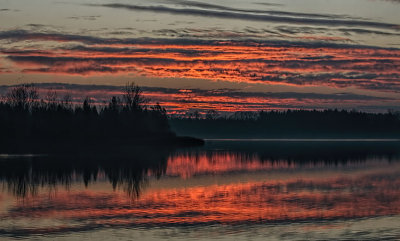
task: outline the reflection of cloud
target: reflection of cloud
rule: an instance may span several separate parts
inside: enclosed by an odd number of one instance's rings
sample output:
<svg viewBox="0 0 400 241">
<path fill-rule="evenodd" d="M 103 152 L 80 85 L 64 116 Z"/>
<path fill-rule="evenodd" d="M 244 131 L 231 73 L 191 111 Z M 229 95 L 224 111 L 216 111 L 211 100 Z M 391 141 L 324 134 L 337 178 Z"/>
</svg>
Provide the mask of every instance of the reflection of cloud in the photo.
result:
<svg viewBox="0 0 400 241">
<path fill-rule="evenodd" d="M 0 217 L 5 218 L 21 219 L 35 217 L 50 219 L 56 214 L 68 222 L 61 224 L 53 224 L 45 228 L 38 228 L 24 229 L 17 225 L 0 230 L 4 234 L 17 233 L 22 236 L 29 236 L 33 234 L 62 234 L 66 232 L 96 230 L 112 227 L 126 228 L 163 226 L 174 227 L 201 226 L 219 224 L 231 225 L 240 224 L 309 222 L 363 218 L 374 216 L 396 215 L 400 214 L 399 183 L 399 177 L 389 173 L 375 174 L 369 175 L 356 175 L 350 178 L 341 177 L 326 179 L 310 176 L 307 180 L 299 179 L 256 181 L 200 186 L 191 186 L 183 188 L 167 188 L 152 190 L 145 193 L 135 202 L 117 191 L 112 193 L 101 191 L 60 191 L 54 196 L 43 194 L 31 200 L 27 199 L 16 204 Z"/>
<path fill-rule="evenodd" d="M 330 157 L 320 155 L 310 149 L 307 154 L 307 148 L 302 149 L 302 153 L 294 150 L 289 146 L 276 146 L 271 143 L 268 147 L 263 146 L 263 153 L 251 152 L 241 152 L 221 150 L 205 151 L 183 151 L 175 153 L 169 157 L 165 175 L 184 178 L 188 178 L 196 176 L 200 176 L 209 174 L 216 175 L 223 175 L 229 173 L 238 173 L 259 171 L 290 170 L 295 170 L 299 168 L 307 169 L 310 168 L 326 167 L 335 163 L 337 168 L 339 162 L 348 168 L 356 162 L 358 166 L 360 162 L 369 162 L 368 154 L 363 151 L 361 156 L 355 149 L 353 153 L 346 152 L 347 156 L 339 153 L 332 153 L 326 154 Z M 310 187 L 301 182 L 290 183 L 290 187 L 300 187 L 310 189 Z M 327 151 L 326 148 L 319 152 Z M 292 162 L 289 160 L 296 160 Z"/>
<path fill-rule="evenodd" d="M 1 223 L 0 235 L 31 237 L 35 235 L 63 234 L 76 231 L 96 231 L 112 228 L 190 227 L 202 227 L 216 224 L 235 225 L 273 224 L 299 222 L 313 223 L 330 221 L 339 222 L 350 219 L 366 218 L 400 214 L 400 186 L 398 144 L 378 145 L 374 143 L 297 143 L 244 143 L 238 142 L 228 147 L 222 143 L 215 143 L 205 148 L 181 149 L 172 153 L 168 152 L 129 148 L 130 153 L 137 153 L 131 158 L 111 158 L 107 155 L 93 156 L 40 157 L 0 162 L 4 166 L 0 171 L 0 185 L 10 188 L 10 184 L 19 184 L 17 188 L 25 188 L 34 185 L 38 187 L 33 195 L 27 195 L 11 201 L 0 214 L 0 220 L 12 220 Z M 120 184 L 144 181 L 151 182 L 141 194 L 132 198 Z M 48 222 L 35 223 L 39 219 Z M 105 86 L 98 89 L 109 88 Z"/>
<path fill-rule="evenodd" d="M 189 15 L 203 17 L 211 17 L 227 19 L 258 21 L 269 22 L 279 22 L 293 24 L 307 24 L 316 25 L 339 26 L 358 26 L 393 29 L 398 29 L 400 25 L 387 23 L 371 21 L 364 21 L 341 18 L 322 18 L 315 16 L 311 16 L 308 14 L 304 14 L 300 13 L 292 14 L 285 12 L 276 12 L 270 11 L 269 14 L 255 14 L 234 10 L 237 12 L 231 11 L 220 11 L 192 8 L 173 8 L 162 6 L 148 6 L 125 4 L 114 3 L 110 4 L 90 4 L 86 6 L 94 6 L 111 8 L 124 9 L 135 11 L 147 11 L 152 12 L 185 15 Z M 200 2 L 195 5 L 205 5 Z M 215 4 L 208 7 L 213 7 L 215 10 Z M 225 7 L 219 7 L 225 9 Z"/>
</svg>

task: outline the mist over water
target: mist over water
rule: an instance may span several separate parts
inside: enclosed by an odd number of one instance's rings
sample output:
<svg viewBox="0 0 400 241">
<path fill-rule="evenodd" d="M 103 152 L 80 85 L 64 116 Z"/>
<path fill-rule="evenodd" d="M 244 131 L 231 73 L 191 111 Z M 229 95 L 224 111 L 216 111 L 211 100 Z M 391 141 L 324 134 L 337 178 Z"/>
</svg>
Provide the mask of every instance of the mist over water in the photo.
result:
<svg viewBox="0 0 400 241">
<path fill-rule="evenodd" d="M 394 223 L 399 222 L 400 204 L 400 144 L 396 142 L 308 142 L 296 141 L 286 142 L 260 141 L 256 142 L 240 141 L 208 141 L 204 147 L 169 150 L 146 149 L 132 150 L 132 154 L 107 155 L 88 153 L 73 155 L 60 154 L 0 156 L 0 179 L 1 183 L 0 206 L 0 237 L 8 239 L 48 239 L 75 240 L 96 239 L 105 240 L 115 237 L 154 240 L 166 238 L 200 240 L 241 238 L 260 239 L 360 239 L 364 240 L 382 238 L 383 231 L 386 238 L 399 238 L 400 230 Z"/>
</svg>

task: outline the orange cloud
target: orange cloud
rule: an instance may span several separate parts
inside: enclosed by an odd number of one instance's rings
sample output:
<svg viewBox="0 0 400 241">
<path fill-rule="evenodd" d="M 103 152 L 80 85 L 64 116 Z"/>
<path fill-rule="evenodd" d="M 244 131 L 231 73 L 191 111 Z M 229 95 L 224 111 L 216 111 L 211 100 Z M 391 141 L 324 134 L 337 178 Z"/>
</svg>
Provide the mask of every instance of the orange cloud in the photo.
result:
<svg viewBox="0 0 400 241">
<path fill-rule="evenodd" d="M 277 84 L 283 84 L 297 86 L 330 86 L 339 88 L 353 86 L 366 89 L 393 90 L 393 87 L 399 88 L 397 81 L 400 75 L 400 50 L 395 50 L 364 48 L 341 48 L 325 47 L 315 48 L 296 46 L 282 47 L 232 43 L 220 44 L 216 45 L 158 45 L 152 44 L 122 45 L 99 45 L 42 51 L 22 50 L 15 50 L 3 51 L 9 59 L 15 62 L 22 71 L 29 73 L 73 74 L 81 75 L 120 74 L 132 73 L 145 76 L 164 78 L 193 78 L 239 82 Z"/>
</svg>

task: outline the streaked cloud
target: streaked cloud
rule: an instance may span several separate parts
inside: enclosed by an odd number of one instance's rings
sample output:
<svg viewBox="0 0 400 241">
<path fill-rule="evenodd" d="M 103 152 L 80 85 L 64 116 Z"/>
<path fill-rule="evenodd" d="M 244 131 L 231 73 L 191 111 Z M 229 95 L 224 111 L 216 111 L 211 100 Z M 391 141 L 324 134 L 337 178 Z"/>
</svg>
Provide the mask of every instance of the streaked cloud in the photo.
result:
<svg viewBox="0 0 400 241">
<path fill-rule="evenodd" d="M 269 7 L 271 6 L 275 7 L 280 6 L 284 6 L 284 4 L 276 3 L 262 2 L 255 2 L 252 4 L 256 4 L 260 5 L 269 6 Z"/>
<path fill-rule="evenodd" d="M 322 15 L 313 16 L 313 15 L 296 13 L 280 12 L 276 12 L 270 11 L 269 14 L 259 14 L 247 13 L 244 11 L 211 11 L 206 9 L 188 8 L 175 8 L 163 6 L 149 6 L 115 3 L 110 4 L 88 4 L 85 6 L 104 7 L 118 9 L 124 9 L 134 11 L 142 11 L 173 14 L 184 15 L 190 15 L 202 17 L 210 17 L 228 19 L 270 22 L 297 24 L 326 25 L 329 26 L 358 26 L 378 28 L 389 29 L 399 29 L 400 27 L 398 24 L 394 24 L 381 22 L 363 20 L 355 20 L 343 18 L 336 18 L 333 16 L 328 16 L 325 18 L 321 18 Z M 199 3 L 192 2 L 192 5 L 202 5 Z M 215 5 L 206 4 L 210 7 L 216 8 Z"/>
<path fill-rule="evenodd" d="M 400 91 L 400 50 L 357 45 L 339 44 L 316 41 L 301 42 L 279 41 L 221 41 L 201 39 L 163 39 L 101 38 L 90 36 L 55 33 L 46 33 L 22 31 L 6 31 L 0 33 L 0 39 L 13 39 L 19 41 L 28 40 L 62 42 L 63 46 L 50 48 L 36 49 L 21 48 L 1 49 L 1 53 L 10 61 L 15 62 L 17 71 L 25 73 L 40 73 L 86 75 L 93 75 L 105 73 L 118 74 L 134 74 L 138 76 L 165 78 L 193 78 L 234 82 L 258 83 L 300 86 L 327 86 L 339 88 L 355 87 L 362 89 L 396 92 Z"/>
<path fill-rule="evenodd" d="M 215 10 L 219 10 L 235 12 L 240 12 L 254 14 L 260 14 L 279 15 L 293 17 L 319 18 L 347 18 L 351 19 L 352 17 L 345 15 L 323 14 L 315 14 L 296 12 L 281 11 L 271 10 L 247 9 L 236 8 L 225 6 L 213 4 L 202 2 L 187 0 L 164 0 L 164 2 L 171 3 L 178 5 L 189 7 L 195 7 L 205 9 Z M 272 6 L 269 3 L 268 6 Z"/>
<path fill-rule="evenodd" d="M 99 15 L 91 15 L 87 16 L 74 16 L 68 17 L 68 19 L 77 20 L 87 20 L 92 21 L 96 20 L 102 16 Z"/>
</svg>

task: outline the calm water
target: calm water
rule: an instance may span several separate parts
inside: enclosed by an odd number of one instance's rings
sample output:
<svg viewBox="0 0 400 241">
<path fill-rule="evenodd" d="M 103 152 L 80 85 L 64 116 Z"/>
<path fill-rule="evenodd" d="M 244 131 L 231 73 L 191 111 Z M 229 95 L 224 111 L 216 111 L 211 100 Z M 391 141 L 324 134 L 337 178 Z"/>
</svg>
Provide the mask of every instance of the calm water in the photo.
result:
<svg viewBox="0 0 400 241">
<path fill-rule="evenodd" d="M 150 149 L 130 150 L 109 150 L 99 153 L 24 155 L 0 155 L 0 239 L 63 240 L 83 240 L 87 239 L 106 240 L 156 240 L 160 239 L 205 240 L 254 240 L 355 239 L 359 240 L 400 239 L 400 143 L 395 141 L 388 142 L 376 141 L 361 142 L 299 141 L 220 141 L 207 141 L 205 147 L 173 150 Z"/>
</svg>

